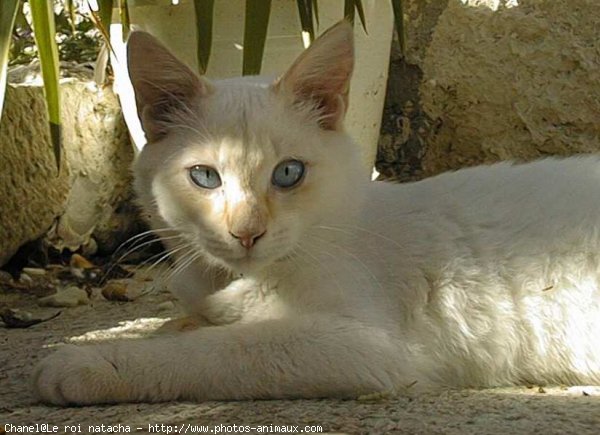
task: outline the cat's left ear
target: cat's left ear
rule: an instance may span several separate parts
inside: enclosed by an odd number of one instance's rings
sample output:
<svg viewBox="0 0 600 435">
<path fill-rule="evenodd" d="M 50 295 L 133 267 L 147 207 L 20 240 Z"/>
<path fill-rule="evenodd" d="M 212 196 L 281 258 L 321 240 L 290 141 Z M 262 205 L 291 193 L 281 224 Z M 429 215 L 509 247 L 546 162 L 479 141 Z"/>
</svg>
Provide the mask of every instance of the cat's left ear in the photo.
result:
<svg viewBox="0 0 600 435">
<path fill-rule="evenodd" d="M 329 29 L 313 42 L 311 46 L 301 54 L 285 74 L 273 84 L 273 88 L 278 92 L 291 96 L 294 103 L 308 104 L 318 111 L 320 127 L 326 130 L 340 130 L 348 105 L 348 95 L 354 60 L 353 26 L 345 19 Z"/>
<path fill-rule="evenodd" d="M 135 91 L 136 101 L 139 116 L 148 141 L 153 142 L 159 140 L 168 133 L 174 114 L 189 111 L 197 97 L 208 95 L 210 88 L 208 82 L 196 74 L 189 68 L 175 57 L 169 50 L 150 34 L 142 31 L 131 32 L 127 46 L 128 69 L 132 84 Z"/>
</svg>

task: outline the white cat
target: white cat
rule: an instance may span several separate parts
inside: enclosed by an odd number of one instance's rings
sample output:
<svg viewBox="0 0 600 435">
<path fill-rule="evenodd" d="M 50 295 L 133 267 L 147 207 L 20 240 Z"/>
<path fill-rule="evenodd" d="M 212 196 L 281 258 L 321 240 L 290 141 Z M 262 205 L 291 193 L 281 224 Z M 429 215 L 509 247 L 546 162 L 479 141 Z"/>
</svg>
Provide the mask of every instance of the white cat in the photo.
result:
<svg viewBox="0 0 600 435">
<path fill-rule="evenodd" d="M 369 182 L 358 149 L 342 128 L 353 61 L 352 29 L 343 22 L 322 35 L 274 84 L 249 78 L 211 82 L 195 75 L 147 33 L 132 33 L 128 57 L 140 115 L 149 142 L 135 165 L 137 192 L 153 224 L 173 253 L 179 270 L 172 287 L 191 314 L 214 325 L 172 335 L 91 346 L 64 346 L 39 364 L 34 377 L 35 392 L 43 401 L 58 404 L 89 404 L 102 402 L 274 398 L 354 397 L 367 393 L 415 388 L 491 386 L 520 383 L 600 383 L 600 158 L 549 159 L 526 165 L 501 164 L 468 169 L 405 185 Z"/>
</svg>

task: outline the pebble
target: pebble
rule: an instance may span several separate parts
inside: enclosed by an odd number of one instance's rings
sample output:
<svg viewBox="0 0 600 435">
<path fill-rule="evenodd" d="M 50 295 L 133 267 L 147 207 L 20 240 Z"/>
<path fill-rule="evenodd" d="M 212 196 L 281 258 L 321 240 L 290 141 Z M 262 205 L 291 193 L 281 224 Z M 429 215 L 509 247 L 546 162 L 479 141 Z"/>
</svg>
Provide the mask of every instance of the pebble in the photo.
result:
<svg viewBox="0 0 600 435">
<path fill-rule="evenodd" d="M 22 271 L 27 274 L 31 276 L 41 276 L 46 274 L 46 270 L 41 268 L 25 267 Z"/>
<path fill-rule="evenodd" d="M 88 295 L 86 291 L 75 286 L 68 286 L 67 288 L 61 289 L 54 294 L 38 299 L 38 305 L 42 306 L 59 307 L 76 307 L 74 306 L 89 304 L 90 302 Z"/>
<path fill-rule="evenodd" d="M 122 280 L 112 280 L 103 288 L 101 292 L 104 298 L 108 300 L 115 301 L 130 301 L 129 297 L 127 294 L 127 283 Z"/>
<path fill-rule="evenodd" d="M 102 290 L 102 294 L 107 300 L 118 301 L 132 301 L 136 299 L 150 291 L 149 284 L 135 279 L 116 279 L 110 281 Z"/>
<path fill-rule="evenodd" d="M 60 311 L 49 316 L 47 315 L 44 317 L 34 316 L 31 312 L 23 310 L 6 308 L 0 312 L 0 318 L 4 323 L 7 328 L 26 328 L 52 319 L 60 315 Z"/>
<path fill-rule="evenodd" d="M 70 267 L 70 272 L 74 277 L 82 279 L 86 279 L 86 272 L 94 268 L 94 265 L 88 260 L 84 257 L 78 254 L 72 254 L 69 265 Z"/>
<path fill-rule="evenodd" d="M 175 308 L 175 304 L 171 301 L 166 301 L 157 305 L 157 309 L 160 311 L 169 311 Z"/>
<path fill-rule="evenodd" d="M 20 282 L 29 284 L 33 283 L 33 279 L 26 273 L 21 273 L 19 279 Z"/>
<path fill-rule="evenodd" d="M 70 263 L 70 267 L 72 267 L 82 269 L 86 269 L 93 268 L 94 266 L 91 262 L 81 255 L 75 253 L 71 256 Z"/>
</svg>

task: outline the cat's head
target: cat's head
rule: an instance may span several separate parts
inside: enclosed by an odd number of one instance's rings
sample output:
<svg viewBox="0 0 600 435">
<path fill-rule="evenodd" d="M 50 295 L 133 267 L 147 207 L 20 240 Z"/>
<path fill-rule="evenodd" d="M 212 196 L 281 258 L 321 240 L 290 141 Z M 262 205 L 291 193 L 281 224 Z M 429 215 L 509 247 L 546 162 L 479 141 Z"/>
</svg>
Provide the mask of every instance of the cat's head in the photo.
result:
<svg viewBox="0 0 600 435">
<path fill-rule="evenodd" d="M 320 223 L 343 219 L 358 199 L 358 189 L 368 176 L 360 160 L 360 151 L 344 132 L 342 123 L 347 108 L 349 84 L 354 62 L 352 26 L 344 21 L 326 32 L 301 54 L 284 75 L 273 81 L 255 77 L 210 81 L 194 73 L 147 33 L 133 32 L 128 47 L 129 71 L 135 91 L 138 111 L 148 142 L 135 163 L 136 190 L 154 225 L 175 229 L 195 252 L 201 252 L 204 257 L 235 272 L 253 273 L 291 254 L 304 242 L 315 236 L 309 230 Z"/>
</svg>

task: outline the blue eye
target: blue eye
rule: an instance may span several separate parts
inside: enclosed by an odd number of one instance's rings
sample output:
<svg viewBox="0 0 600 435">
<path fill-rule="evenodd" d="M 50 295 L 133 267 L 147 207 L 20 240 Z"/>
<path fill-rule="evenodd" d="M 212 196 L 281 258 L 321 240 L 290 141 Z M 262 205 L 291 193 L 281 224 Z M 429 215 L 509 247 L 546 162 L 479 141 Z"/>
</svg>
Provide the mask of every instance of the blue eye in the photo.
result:
<svg viewBox="0 0 600 435">
<path fill-rule="evenodd" d="M 208 189 L 214 189 L 222 185 L 221 179 L 218 173 L 215 169 L 208 166 L 200 165 L 196 165 L 189 169 L 190 177 L 195 184 L 203 188 Z"/>
<path fill-rule="evenodd" d="M 290 188 L 296 185 L 302 180 L 305 170 L 304 163 L 297 160 L 291 159 L 280 162 L 275 168 L 272 175 L 272 184 L 281 188 Z"/>
</svg>

